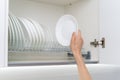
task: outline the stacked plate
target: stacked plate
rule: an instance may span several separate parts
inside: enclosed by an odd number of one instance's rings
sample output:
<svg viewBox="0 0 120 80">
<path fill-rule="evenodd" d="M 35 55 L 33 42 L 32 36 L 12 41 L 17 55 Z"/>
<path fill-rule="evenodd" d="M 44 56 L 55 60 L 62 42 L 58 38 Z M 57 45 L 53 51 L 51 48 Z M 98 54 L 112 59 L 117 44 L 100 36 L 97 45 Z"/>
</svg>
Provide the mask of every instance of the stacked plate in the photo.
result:
<svg viewBox="0 0 120 80">
<path fill-rule="evenodd" d="M 24 43 L 23 40 L 25 36 L 24 36 L 22 28 L 18 20 L 15 16 L 11 14 L 9 17 L 9 24 L 8 31 L 9 35 L 8 33 L 9 38 L 8 36 L 9 39 L 8 40 L 9 49 L 14 50 L 18 49 L 19 51 L 21 49 L 22 51 L 23 47 L 22 47 Z"/>
<path fill-rule="evenodd" d="M 8 46 L 9 50 L 39 50 L 47 46 L 44 45 L 48 43 L 48 42 L 46 38 L 48 38 L 48 34 L 51 34 L 48 32 L 47 33 L 45 37 L 45 33 L 43 32 L 45 32 L 40 24 L 33 20 L 32 19 L 20 18 L 17 17 L 12 14 L 9 14 L 9 20 L 8 35 L 9 36 L 8 39 L 9 37 L 8 42 Z M 46 31 L 49 31 L 47 30 L 46 28 Z M 51 38 L 50 36 L 49 38 Z"/>
<path fill-rule="evenodd" d="M 55 27 L 52 28 L 48 26 L 49 27 L 45 26 L 44 26 L 33 20 L 28 18 L 25 18 L 17 17 L 10 13 L 9 16 L 8 34 L 8 45 L 9 51 L 27 51 L 25 50 L 29 51 L 33 51 L 50 50 L 48 51 L 53 50 L 59 50 L 63 49 L 62 50 L 66 49 L 66 45 L 68 47 L 70 43 L 71 35 L 71 34 L 77 30 L 77 23 L 74 17 L 69 15 L 66 15 L 60 18 L 57 24 L 56 29 L 55 28 Z"/>
</svg>

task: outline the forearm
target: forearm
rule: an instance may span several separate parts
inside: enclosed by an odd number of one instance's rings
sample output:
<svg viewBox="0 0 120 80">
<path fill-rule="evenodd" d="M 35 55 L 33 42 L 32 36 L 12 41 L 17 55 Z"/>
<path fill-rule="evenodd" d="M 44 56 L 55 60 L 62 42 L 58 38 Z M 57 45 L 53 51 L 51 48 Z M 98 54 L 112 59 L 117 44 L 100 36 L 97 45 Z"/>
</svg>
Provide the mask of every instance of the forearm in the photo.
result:
<svg viewBox="0 0 120 80">
<path fill-rule="evenodd" d="M 74 56 L 77 64 L 80 77 L 80 80 L 92 80 L 92 79 L 84 63 L 82 56 L 80 52 L 75 52 L 75 55 Z"/>
</svg>

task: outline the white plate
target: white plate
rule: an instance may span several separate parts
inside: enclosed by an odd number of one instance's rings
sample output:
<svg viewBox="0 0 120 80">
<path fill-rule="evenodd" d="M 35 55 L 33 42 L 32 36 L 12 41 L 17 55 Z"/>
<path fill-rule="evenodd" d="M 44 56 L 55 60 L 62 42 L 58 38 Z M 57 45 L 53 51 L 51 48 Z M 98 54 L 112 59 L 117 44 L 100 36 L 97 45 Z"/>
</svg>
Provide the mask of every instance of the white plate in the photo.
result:
<svg viewBox="0 0 120 80">
<path fill-rule="evenodd" d="M 17 20 L 16 16 L 13 15 L 14 24 L 15 24 L 14 28 L 16 28 L 16 35 L 18 38 L 17 43 L 16 44 L 18 48 L 16 49 L 18 50 L 22 50 L 23 47 L 22 36 L 21 32 L 22 34 L 21 30 L 20 26 L 21 28 L 19 21 L 18 23 L 18 18 Z"/>
<path fill-rule="evenodd" d="M 12 43 L 13 45 L 12 40 L 13 38 L 11 25 L 12 25 L 10 18 L 10 15 L 8 19 L 9 23 L 8 27 L 9 31 L 9 35 L 8 33 L 9 37 L 9 41 L 8 42 L 9 46 L 8 47 L 10 51 L 12 48 Z"/>
<path fill-rule="evenodd" d="M 17 30 L 17 32 L 16 32 L 18 39 L 18 50 L 21 50 L 23 47 L 22 39 L 22 35 L 21 32 L 22 34 L 21 30 L 20 26 L 21 28 L 19 21 L 18 23 L 18 18 L 17 20 L 16 16 L 13 16 L 15 24 L 14 28 L 15 26 Z"/>
<path fill-rule="evenodd" d="M 19 27 L 16 21 L 16 17 L 12 15 L 13 21 L 14 26 L 13 26 L 15 29 L 16 41 L 15 45 L 16 49 L 17 50 L 18 50 L 21 44 L 20 41 L 20 32 Z"/>
<path fill-rule="evenodd" d="M 21 26 L 23 33 L 23 38 L 24 48 L 27 49 L 25 48 L 30 48 L 31 44 L 30 38 L 30 34 L 28 32 L 27 28 L 25 26 L 27 25 L 24 25 L 24 22 L 22 18 L 18 18 L 18 20 Z"/>
<path fill-rule="evenodd" d="M 36 23 L 36 27 L 37 27 L 40 33 L 40 37 L 41 35 L 40 41 L 39 48 L 43 48 L 45 41 L 45 37 L 44 32 L 42 26 L 38 23 L 34 21 Z"/>
<path fill-rule="evenodd" d="M 22 27 L 17 17 L 15 18 L 16 20 L 17 25 L 19 32 L 19 49 L 22 50 L 24 49 L 24 43 L 23 38 L 24 40 L 24 35 Z"/>
<path fill-rule="evenodd" d="M 11 36 L 11 32 L 9 24 L 8 26 L 8 46 L 10 46 L 11 38 L 10 40 Z"/>
<path fill-rule="evenodd" d="M 25 19 L 26 22 L 31 32 L 33 41 L 33 42 L 31 47 L 34 51 L 38 42 L 38 41 L 37 37 L 38 39 L 35 27 L 28 19 Z"/>
<path fill-rule="evenodd" d="M 36 44 L 34 49 L 37 49 L 38 47 L 39 42 L 40 44 L 39 40 L 40 35 L 39 37 L 40 34 L 40 30 L 39 32 L 36 26 L 36 23 L 35 25 L 32 19 L 27 19 L 33 24 L 36 34 L 36 38 L 35 41 L 36 39 Z"/>
<path fill-rule="evenodd" d="M 23 25 L 22 27 L 24 31 L 25 37 L 26 38 L 25 41 L 26 41 L 25 46 L 27 49 L 30 49 L 33 43 L 32 33 L 26 21 L 27 20 L 23 18 L 19 18 L 20 22 L 21 20 L 21 26 L 23 23 L 24 27 Z M 26 32 L 25 33 L 25 31 L 26 31 Z M 28 35 L 28 36 L 27 37 L 27 35 Z"/>
<path fill-rule="evenodd" d="M 18 44 L 19 46 L 18 41 L 18 34 L 17 33 L 18 31 L 16 27 L 16 23 L 15 23 L 13 15 L 10 14 L 11 26 L 13 35 L 12 33 L 13 36 L 13 40 L 12 38 L 13 43 L 12 47 L 13 45 L 12 49 L 14 50 L 17 50 L 18 48 Z"/>
<path fill-rule="evenodd" d="M 15 41 L 14 38 L 15 40 L 14 33 L 13 26 L 10 14 L 9 17 L 9 23 L 11 31 L 11 43 L 10 41 L 11 45 L 11 48 L 9 49 L 13 49 L 14 41 Z"/>
<path fill-rule="evenodd" d="M 50 40 L 51 44 L 51 48 L 53 48 L 54 50 L 55 46 L 55 31 L 54 27 L 50 27 L 52 28 L 48 28 L 50 29 L 51 37 L 51 42 Z M 49 27 L 49 26 L 48 25 L 48 27 Z"/>
<path fill-rule="evenodd" d="M 51 31 L 49 26 L 46 26 L 46 29 L 48 32 L 47 36 L 46 36 L 48 40 L 48 45 L 47 43 L 48 49 L 51 49 L 53 44 L 52 33 L 52 31 Z"/>
<path fill-rule="evenodd" d="M 43 28 L 43 32 L 45 32 L 44 37 L 45 35 L 45 45 L 43 47 L 46 49 L 51 48 L 51 34 L 48 27 L 45 26 L 41 24 L 42 28 Z"/>
<path fill-rule="evenodd" d="M 31 44 L 30 48 L 33 50 L 33 49 L 35 45 L 34 46 L 35 42 L 35 38 L 33 30 L 31 27 L 31 26 L 28 21 L 29 20 L 24 19 L 24 23 L 27 25 L 24 27 L 28 28 L 28 33 L 30 34 L 31 40 L 30 38 Z"/>
<path fill-rule="evenodd" d="M 17 39 L 16 44 L 16 50 L 18 50 L 21 44 L 20 41 L 20 32 L 19 27 L 17 23 L 15 17 L 16 19 L 16 17 L 12 15 L 14 23 L 15 33 Z"/>
<path fill-rule="evenodd" d="M 56 37 L 59 43 L 64 46 L 69 46 L 70 44 L 72 33 L 77 31 L 78 29 L 78 25 L 77 21 L 73 16 L 69 15 L 65 15 L 61 17 L 58 21 L 56 27 Z"/>
<path fill-rule="evenodd" d="M 43 31 L 41 30 L 41 26 L 35 21 L 31 19 L 28 20 L 34 25 L 34 26 L 37 37 L 36 38 L 37 41 L 36 45 L 36 49 L 38 49 L 42 46 L 43 40 L 43 33 L 42 35 Z"/>
</svg>

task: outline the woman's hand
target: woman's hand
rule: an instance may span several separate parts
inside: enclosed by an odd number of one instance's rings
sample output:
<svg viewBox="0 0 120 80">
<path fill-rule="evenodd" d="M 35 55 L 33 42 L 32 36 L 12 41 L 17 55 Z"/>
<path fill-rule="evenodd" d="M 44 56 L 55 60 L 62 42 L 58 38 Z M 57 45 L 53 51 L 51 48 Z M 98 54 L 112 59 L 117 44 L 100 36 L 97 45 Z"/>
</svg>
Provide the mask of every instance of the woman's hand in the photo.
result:
<svg viewBox="0 0 120 80">
<path fill-rule="evenodd" d="M 83 45 L 83 41 L 80 30 L 78 30 L 78 33 L 73 32 L 72 36 L 71 41 L 70 47 L 74 55 L 77 53 L 80 53 L 81 50 Z"/>
<path fill-rule="evenodd" d="M 79 29 L 78 33 L 75 33 L 75 31 L 72 35 L 71 43 L 70 46 L 76 61 L 78 68 L 80 79 L 81 80 L 92 80 L 91 76 L 88 71 L 86 65 L 85 67 L 84 59 L 83 61 L 81 51 L 83 44 L 83 40 Z"/>
</svg>

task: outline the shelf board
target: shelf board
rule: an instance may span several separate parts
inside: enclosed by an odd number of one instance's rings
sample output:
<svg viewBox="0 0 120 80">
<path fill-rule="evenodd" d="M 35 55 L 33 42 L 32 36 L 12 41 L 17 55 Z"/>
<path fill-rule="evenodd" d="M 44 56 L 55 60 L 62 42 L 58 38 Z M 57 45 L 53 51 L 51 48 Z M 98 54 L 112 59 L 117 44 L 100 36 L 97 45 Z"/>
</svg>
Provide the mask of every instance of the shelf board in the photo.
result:
<svg viewBox="0 0 120 80">
<path fill-rule="evenodd" d="M 65 65 L 76 64 L 75 60 L 63 60 L 59 61 L 32 61 L 34 62 L 30 61 L 10 61 L 8 62 L 8 66 L 33 66 L 37 65 L 35 66 L 42 65 Z M 97 61 L 85 60 L 83 61 L 87 64 L 97 64 L 99 62 Z"/>
<path fill-rule="evenodd" d="M 75 2 L 79 1 L 81 0 L 30 0 L 28 1 L 33 1 L 40 2 L 53 4 L 58 5 L 64 6 Z"/>
</svg>

